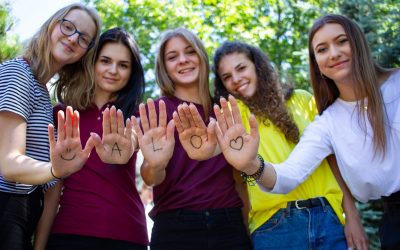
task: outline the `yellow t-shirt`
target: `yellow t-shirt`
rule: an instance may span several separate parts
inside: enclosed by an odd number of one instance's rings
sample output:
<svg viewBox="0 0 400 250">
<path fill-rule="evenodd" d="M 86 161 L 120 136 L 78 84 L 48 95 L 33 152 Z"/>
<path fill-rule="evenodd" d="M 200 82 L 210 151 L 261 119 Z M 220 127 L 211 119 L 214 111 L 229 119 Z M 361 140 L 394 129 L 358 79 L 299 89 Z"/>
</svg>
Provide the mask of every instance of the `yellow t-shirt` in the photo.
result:
<svg viewBox="0 0 400 250">
<path fill-rule="evenodd" d="M 250 232 L 252 233 L 276 213 L 279 209 L 287 207 L 287 202 L 295 200 L 312 198 L 321 196 L 326 198 L 329 202 L 342 224 L 344 224 L 344 220 L 342 208 L 342 202 L 343 194 L 326 160 L 325 159 L 309 178 L 296 188 L 289 193 L 284 195 L 280 194 L 273 194 L 262 191 L 257 185 L 248 187 L 251 209 L 249 215 L 249 224 Z M 259 126 L 260 139 L 259 153 L 265 161 L 273 163 L 280 163 L 286 160 L 295 146 L 295 144 L 287 140 L 282 132 L 270 122 L 266 121 L 263 122 L 257 119 Z M 317 113 L 314 99 L 312 95 L 306 91 L 302 90 L 295 90 L 291 97 L 286 104 L 297 126 L 302 134 L 307 125 L 312 121 Z M 248 120 L 251 113 L 248 107 L 242 101 L 237 101 L 239 106 L 243 123 L 248 132 L 250 129 Z"/>
</svg>

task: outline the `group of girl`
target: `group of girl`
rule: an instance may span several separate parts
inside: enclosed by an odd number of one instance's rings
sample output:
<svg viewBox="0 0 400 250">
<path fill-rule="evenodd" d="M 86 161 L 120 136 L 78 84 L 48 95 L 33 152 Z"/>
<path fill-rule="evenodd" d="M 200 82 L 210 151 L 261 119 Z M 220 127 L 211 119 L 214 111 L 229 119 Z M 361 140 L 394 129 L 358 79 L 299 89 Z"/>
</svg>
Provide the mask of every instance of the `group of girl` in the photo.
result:
<svg viewBox="0 0 400 250">
<path fill-rule="evenodd" d="M 101 21 L 96 11 L 80 4 L 73 4 L 58 11 L 47 21 L 33 38 L 24 56 L 0 64 L 0 125 L 3 131 L 0 143 L 0 249 L 31 249 L 33 233 L 35 249 L 147 249 L 148 241 L 144 209 L 135 185 L 136 153 L 139 147 L 144 157 L 140 172 L 145 184 L 153 186 L 154 206 L 150 214 L 154 222 L 150 245 L 151 249 L 344 249 L 350 247 L 366 250 L 369 246 L 351 195 L 362 201 L 384 197 L 385 211 L 382 232 L 382 247 L 398 248 L 399 217 L 396 207 L 399 203 L 400 175 L 394 166 L 399 160 L 400 88 L 394 85 L 400 81 L 399 71 L 380 68 L 373 62 L 363 34 L 354 22 L 340 15 L 329 15 L 317 20 L 311 30 L 309 39 L 310 71 L 316 102 L 308 92 L 279 84 L 279 78 L 267 56 L 259 49 L 241 42 L 225 42 L 214 55 L 215 90 L 213 102 L 209 89 L 209 60 L 202 42 L 189 30 L 178 28 L 164 33 L 159 45 L 156 62 L 156 80 L 162 92 L 162 98 L 141 105 L 144 89 L 144 76 L 138 47 L 131 35 L 119 28 L 107 30 L 100 37 Z M 56 73 L 59 77 L 55 84 L 59 103 L 52 109 L 46 84 Z"/>
</svg>

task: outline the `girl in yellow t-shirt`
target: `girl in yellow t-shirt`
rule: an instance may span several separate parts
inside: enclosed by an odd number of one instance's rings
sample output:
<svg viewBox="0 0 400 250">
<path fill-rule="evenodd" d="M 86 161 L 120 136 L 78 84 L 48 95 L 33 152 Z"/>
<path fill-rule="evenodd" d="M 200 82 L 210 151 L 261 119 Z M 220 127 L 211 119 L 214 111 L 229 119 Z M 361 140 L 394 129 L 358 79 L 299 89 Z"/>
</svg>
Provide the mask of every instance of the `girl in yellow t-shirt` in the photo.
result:
<svg viewBox="0 0 400 250">
<path fill-rule="evenodd" d="M 344 192 L 339 186 L 338 181 L 343 183 L 339 174 L 337 181 L 327 161 L 324 161 L 308 179 L 291 192 L 285 195 L 268 193 L 261 190 L 259 186 L 249 182 L 247 186 L 250 200 L 249 227 L 255 249 L 345 249 L 352 247 L 359 249 L 367 249 L 368 242 L 362 227 L 352 198 L 345 185 L 342 185 Z M 317 112 L 312 95 L 304 90 L 295 90 L 287 86 L 282 89 L 275 71 L 267 56 L 259 49 L 242 42 L 225 42 L 216 52 L 214 58 L 215 82 L 215 98 L 227 97 L 230 93 L 239 99 L 238 104 L 242 121 L 248 121 L 251 114 L 255 115 L 261 140 L 258 153 L 267 162 L 278 163 L 284 161 L 291 153 L 304 129 L 314 118 Z M 246 130 L 250 130 L 248 122 L 243 122 Z M 342 202 L 346 215 L 346 223 L 343 215 Z M 335 165 L 335 160 L 332 156 L 331 165 Z"/>
</svg>

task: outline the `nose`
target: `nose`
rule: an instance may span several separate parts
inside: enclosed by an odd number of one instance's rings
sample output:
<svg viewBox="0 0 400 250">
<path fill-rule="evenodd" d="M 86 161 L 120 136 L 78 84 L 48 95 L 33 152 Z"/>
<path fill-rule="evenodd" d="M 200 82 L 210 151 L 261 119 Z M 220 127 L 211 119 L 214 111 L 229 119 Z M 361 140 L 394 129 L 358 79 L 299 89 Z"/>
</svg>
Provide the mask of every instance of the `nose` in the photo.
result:
<svg viewBox="0 0 400 250">
<path fill-rule="evenodd" d="M 179 63 L 183 63 L 187 62 L 187 58 L 185 54 L 184 53 L 180 55 L 179 56 Z"/>
<path fill-rule="evenodd" d="M 110 63 L 109 73 L 114 74 L 118 73 L 117 72 L 117 64 L 113 63 L 111 65 Z"/>
<path fill-rule="evenodd" d="M 79 35 L 80 34 L 76 33 L 70 36 L 68 36 L 68 40 L 71 42 L 75 43 L 76 45 L 78 43 Z"/>
<path fill-rule="evenodd" d="M 233 83 L 237 84 L 240 83 L 241 79 L 241 78 L 240 74 L 236 73 L 233 73 L 232 75 L 232 79 Z"/>
<path fill-rule="evenodd" d="M 332 59 L 336 59 L 340 57 L 341 55 L 340 48 L 338 46 L 332 45 L 329 51 L 330 51 L 330 58 Z"/>
</svg>

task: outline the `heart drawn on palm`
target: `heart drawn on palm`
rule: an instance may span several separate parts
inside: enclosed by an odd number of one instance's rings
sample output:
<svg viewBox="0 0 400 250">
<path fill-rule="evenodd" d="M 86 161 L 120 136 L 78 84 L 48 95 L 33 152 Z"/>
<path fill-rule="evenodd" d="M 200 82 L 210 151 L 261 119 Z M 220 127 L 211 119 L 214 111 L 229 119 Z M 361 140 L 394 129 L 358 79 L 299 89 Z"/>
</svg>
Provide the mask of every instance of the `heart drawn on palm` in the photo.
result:
<svg viewBox="0 0 400 250">
<path fill-rule="evenodd" d="M 235 150 L 239 150 L 238 151 L 242 149 L 243 145 L 243 137 L 241 136 L 239 136 L 235 139 L 230 140 L 230 147 Z"/>
</svg>

